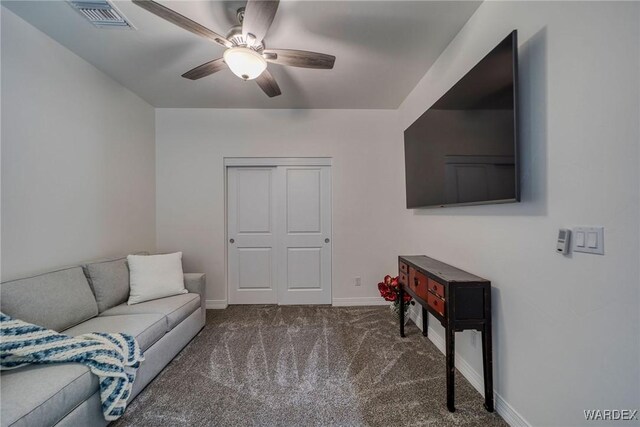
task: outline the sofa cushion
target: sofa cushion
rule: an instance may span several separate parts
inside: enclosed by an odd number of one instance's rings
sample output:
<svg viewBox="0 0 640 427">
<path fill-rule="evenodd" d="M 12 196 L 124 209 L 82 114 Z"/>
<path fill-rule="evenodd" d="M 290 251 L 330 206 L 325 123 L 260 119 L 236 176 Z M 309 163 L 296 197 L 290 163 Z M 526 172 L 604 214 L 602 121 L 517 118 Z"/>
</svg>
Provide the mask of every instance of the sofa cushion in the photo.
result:
<svg viewBox="0 0 640 427">
<path fill-rule="evenodd" d="M 15 280 L 2 283 L 0 289 L 0 310 L 11 317 L 58 331 L 67 329 L 97 315 L 98 309 L 96 301 L 81 267 L 74 267 L 28 278 Z"/>
<path fill-rule="evenodd" d="M 143 351 L 146 350 L 163 336 L 167 331 L 167 318 L 162 314 L 133 314 L 129 315 L 124 315 L 97 317 L 93 318 L 74 327 L 66 330 L 63 333 L 68 335 L 75 336 L 82 334 L 94 332 L 125 333 L 129 334 L 135 337 Z"/>
<path fill-rule="evenodd" d="M 88 264 L 84 266 L 84 269 L 96 299 L 99 312 L 102 312 L 117 305 L 127 301 L 129 294 L 129 271 L 126 256 L 119 259 Z"/>
<path fill-rule="evenodd" d="M 172 329 L 200 307 L 200 295 L 193 293 L 188 293 L 149 301 L 133 305 L 123 304 L 112 308 L 101 313 L 101 316 L 108 316 L 134 314 L 154 313 L 166 315 L 168 324 L 168 330 Z"/>
<path fill-rule="evenodd" d="M 2 399 L 2 413 L 1 426 L 22 426 L 51 425 L 55 424 L 98 390 L 99 385 L 97 376 L 93 375 L 86 366 L 74 363 L 66 363 L 57 365 L 33 365 L 12 370 L 2 372 L 0 384 Z"/>
</svg>

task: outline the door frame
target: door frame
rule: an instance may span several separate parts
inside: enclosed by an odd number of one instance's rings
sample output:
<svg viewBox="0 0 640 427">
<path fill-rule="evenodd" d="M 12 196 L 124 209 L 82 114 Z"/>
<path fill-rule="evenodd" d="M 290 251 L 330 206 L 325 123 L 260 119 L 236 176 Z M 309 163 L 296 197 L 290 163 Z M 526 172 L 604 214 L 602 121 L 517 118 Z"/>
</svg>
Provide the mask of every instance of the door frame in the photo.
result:
<svg viewBox="0 0 640 427">
<path fill-rule="evenodd" d="M 226 305 L 230 305 L 230 289 L 228 265 L 229 261 L 228 247 L 227 243 L 229 239 L 228 232 L 228 168 L 233 167 L 266 167 L 289 166 L 327 166 L 332 167 L 332 157 L 223 157 L 223 164 L 224 206 L 225 216 L 224 233 L 225 237 L 224 244 L 225 287 L 225 295 Z M 333 247 L 331 253 L 331 286 L 329 290 L 330 299 L 332 302 L 333 288 Z M 333 208 L 334 204 L 333 197 L 333 174 L 331 174 L 331 222 L 333 226 Z M 333 245 L 333 235 L 330 236 L 332 247 Z"/>
</svg>

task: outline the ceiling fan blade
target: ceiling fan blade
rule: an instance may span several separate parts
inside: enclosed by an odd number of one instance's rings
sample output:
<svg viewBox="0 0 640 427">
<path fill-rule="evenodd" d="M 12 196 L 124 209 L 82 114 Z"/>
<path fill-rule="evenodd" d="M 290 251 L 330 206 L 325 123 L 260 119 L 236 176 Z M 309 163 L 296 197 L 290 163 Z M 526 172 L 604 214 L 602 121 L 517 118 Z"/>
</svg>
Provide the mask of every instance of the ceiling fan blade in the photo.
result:
<svg viewBox="0 0 640 427">
<path fill-rule="evenodd" d="M 192 69 L 183 74 L 182 77 L 193 80 L 196 80 L 205 77 L 223 69 L 227 67 L 226 63 L 224 62 L 224 58 L 217 58 L 217 59 L 210 61 Z"/>
<path fill-rule="evenodd" d="M 266 60 L 273 63 L 283 65 L 306 68 L 325 69 L 332 69 L 335 62 L 335 56 L 331 55 L 306 51 L 287 49 L 267 49 L 263 51 L 263 53 Z"/>
<path fill-rule="evenodd" d="M 265 69 L 260 76 L 255 79 L 260 88 L 270 97 L 274 97 L 280 95 L 281 91 L 277 83 L 273 77 L 269 72 L 269 71 Z"/>
<path fill-rule="evenodd" d="M 232 45 L 226 38 L 180 14 L 152 0 L 133 0 L 133 3 L 157 16 L 178 26 L 192 33 L 206 38 L 225 47 L 231 47 Z"/>
<path fill-rule="evenodd" d="M 249 34 L 253 36 L 258 44 L 264 39 L 264 38 L 273 21 L 279 4 L 279 0 L 248 0 L 244 13 L 244 16 L 242 24 L 242 33 L 246 40 L 250 39 Z"/>
</svg>

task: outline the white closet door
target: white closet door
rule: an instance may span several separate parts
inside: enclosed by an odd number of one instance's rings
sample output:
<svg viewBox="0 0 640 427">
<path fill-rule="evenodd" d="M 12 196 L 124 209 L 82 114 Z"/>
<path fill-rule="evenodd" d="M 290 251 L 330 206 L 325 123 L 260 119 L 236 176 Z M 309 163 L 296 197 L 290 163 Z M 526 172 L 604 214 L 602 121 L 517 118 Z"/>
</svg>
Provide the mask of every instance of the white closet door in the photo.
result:
<svg viewBox="0 0 640 427">
<path fill-rule="evenodd" d="M 310 166 L 300 167 L 280 166 L 277 171 L 279 244 L 278 275 L 278 303 L 283 305 L 288 304 L 331 304 L 331 169 L 327 166 Z"/>
<path fill-rule="evenodd" d="M 277 304 L 277 236 L 275 184 L 276 180 L 276 168 L 262 167 L 258 168 L 248 167 L 227 168 L 228 200 L 227 225 L 228 229 L 228 260 L 229 304 Z"/>
</svg>

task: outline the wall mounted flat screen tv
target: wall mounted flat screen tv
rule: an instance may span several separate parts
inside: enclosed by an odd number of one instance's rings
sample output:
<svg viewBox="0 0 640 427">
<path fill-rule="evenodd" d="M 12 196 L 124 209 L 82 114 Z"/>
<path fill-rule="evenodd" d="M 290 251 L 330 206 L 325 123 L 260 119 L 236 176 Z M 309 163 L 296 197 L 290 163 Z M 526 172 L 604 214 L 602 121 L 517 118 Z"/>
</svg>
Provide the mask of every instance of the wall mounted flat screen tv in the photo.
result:
<svg viewBox="0 0 640 427">
<path fill-rule="evenodd" d="M 407 208 L 431 207 L 516 202 L 520 200 L 519 189 L 517 127 L 517 33 L 515 29 L 409 127 L 404 132 L 406 186 Z"/>
</svg>

